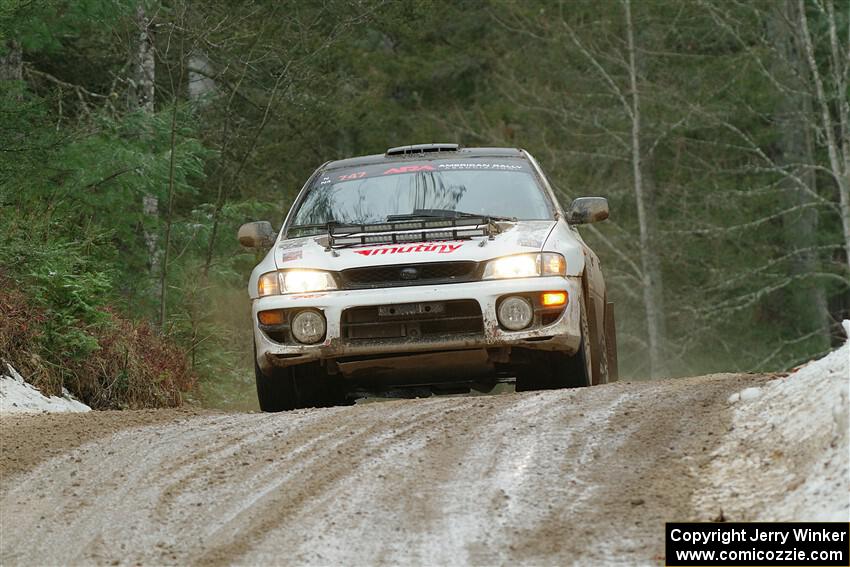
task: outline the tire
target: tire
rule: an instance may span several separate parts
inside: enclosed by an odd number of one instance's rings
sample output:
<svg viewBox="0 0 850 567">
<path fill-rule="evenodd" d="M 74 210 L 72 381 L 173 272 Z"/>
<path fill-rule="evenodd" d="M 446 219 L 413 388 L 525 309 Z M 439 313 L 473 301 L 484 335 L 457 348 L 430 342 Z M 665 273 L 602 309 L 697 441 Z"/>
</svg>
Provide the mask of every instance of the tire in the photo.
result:
<svg viewBox="0 0 850 567">
<path fill-rule="evenodd" d="M 346 400 L 346 392 L 341 378 L 329 375 L 319 362 L 305 364 L 291 367 L 297 408 L 320 407 L 330 407 L 344 404 Z"/>
<path fill-rule="evenodd" d="M 590 326 L 590 314 L 588 310 L 587 295 L 583 294 L 581 305 L 580 323 L 581 329 L 581 339 L 578 352 L 567 358 L 567 362 L 561 372 L 567 388 L 584 387 L 593 385 L 593 354 L 592 350 L 593 342 Z"/>
<path fill-rule="evenodd" d="M 581 306 L 580 322 L 582 337 L 578 351 L 572 355 L 559 352 L 553 352 L 537 353 L 540 360 L 522 370 L 517 376 L 516 391 L 525 391 L 585 387 L 591 385 L 592 367 L 589 363 L 592 358 L 590 343 L 585 339 L 589 336 L 587 312 L 583 298 Z"/>
<path fill-rule="evenodd" d="M 255 360 L 255 376 L 257 393 L 260 409 L 264 412 L 278 412 L 297 408 L 293 377 L 290 368 L 275 369 L 269 374 L 265 374 L 259 367 Z"/>
<path fill-rule="evenodd" d="M 339 379 L 328 375 L 318 362 L 291 367 L 274 369 L 268 374 L 264 373 L 255 362 L 255 374 L 258 399 L 261 410 L 265 412 L 274 412 L 313 407 L 329 407 L 346 403 L 346 393 Z"/>
<path fill-rule="evenodd" d="M 618 359 L 616 333 L 614 304 L 606 300 L 605 321 L 605 341 L 608 370 L 608 381 L 613 382 L 617 381 L 619 377 Z"/>
<path fill-rule="evenodd" d="M 592 385 L 604 384 L 609 382 L 609 359 L 605 328 L 600 331 L 598 327 L 598 320 L 595 310 L 595 301 L 591 299 L 585 287 L 584 300 L 587 309 L 588 333 L 582 337 L 589 337 L 590 342 Z M 603 312 L 603 324 L 605 315 Z M 607 301 L 602 303 L 607 304 Z"/>
</svg>

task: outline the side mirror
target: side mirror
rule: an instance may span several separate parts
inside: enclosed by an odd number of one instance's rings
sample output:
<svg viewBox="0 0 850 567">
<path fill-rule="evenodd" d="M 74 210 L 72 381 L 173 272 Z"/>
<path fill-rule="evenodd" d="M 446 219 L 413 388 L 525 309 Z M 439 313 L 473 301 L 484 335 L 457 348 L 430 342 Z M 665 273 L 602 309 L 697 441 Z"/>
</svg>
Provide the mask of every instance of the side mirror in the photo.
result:
<svg viewBox="0 0 850 567">
<path fill-rule="evenodd" d="M 607 199 L 602 197 L 582 197 L 574 199 L 566 213 L 568 223 L 572 225 L 593 223 L 607 219 L 609 216 L 609 209 Z"/>
<path fill-rule="evenodd" d="M 274 243 L 276 236 L 271 224 L 267 221 L 258 221 L 244 224 L 239 228 L 237 237 L 239 242 L 243 247 L 260 249 L 271 247 Z"/>
</svg>

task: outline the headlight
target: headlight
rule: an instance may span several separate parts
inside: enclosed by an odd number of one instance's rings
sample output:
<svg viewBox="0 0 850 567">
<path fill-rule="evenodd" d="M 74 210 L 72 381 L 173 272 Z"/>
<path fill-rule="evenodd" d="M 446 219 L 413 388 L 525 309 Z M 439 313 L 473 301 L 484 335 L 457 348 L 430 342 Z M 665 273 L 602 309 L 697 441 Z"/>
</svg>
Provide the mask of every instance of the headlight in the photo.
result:
<svg viewBox="0 0 850 567">
<path fill-rule="evenodd" d="M 331 290 L 337 289 L 336 282 L 329 272 L 313 270 L 289 270 L 280 272 L 281 287 L 282 293 L 301 293 Z"/>
<path fill-rule="evenodd" d="M 556 275 L 564 276 L 566 271 L 566 262 L 562 254 L 548 253 L 538 254 L 522 254 L 498 258 L 489 262 L 485 268 L 483 279 L 493 279 L 516 278 Z"/>
<path fill-rule="evenodd" d="M 330 272 L 315 270 L 288 270 L 277 272 L 271 272 L 261 275 L 258 281 L 258 292 L 260 297 L 285 293 L 303 293 L 332 290 L 337 289 L 337 284 Z"/>
</svg>

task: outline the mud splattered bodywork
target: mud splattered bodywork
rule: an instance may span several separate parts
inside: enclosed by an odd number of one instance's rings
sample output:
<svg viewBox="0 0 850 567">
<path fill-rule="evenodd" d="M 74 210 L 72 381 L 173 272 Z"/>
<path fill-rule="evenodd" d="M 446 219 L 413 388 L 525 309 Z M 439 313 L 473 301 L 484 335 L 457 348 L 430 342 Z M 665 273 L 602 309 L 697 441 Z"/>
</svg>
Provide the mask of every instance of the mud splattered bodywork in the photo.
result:
<svg viewBox="0 0 850 567">
<path fill-rule="evenodd" d="M 257 324 L 255 331 L 259 366 L 264 369 L 273 366 L 285 366 L 323 359 L 333 359 L 338 357 L 488 348 L 504 346 L 523 346 L 529 348 L 575 353 L 580 340 L 578 304 L 576 300 L 570 301 L 555 322 L 526 330 L 511 332 L 500 328 L 496 313 L 496 304 L 499 298 L 506 295 L 554 290 L 566 290 L 569 297 L 580 298 L 582 293 L 580 278 L 534 278 L 533 281 L 511 281 L 477 282 L 393 289 L 390 298 L 386 289 L 329 292 L 325 294 L 307 294 L 303 297 L 276 296 L 255 300 L 253 307 L 253 320 L 257 320 L 257 312 L 272 309 L 316 308 L 324 314 L 328 323 L 325 339 L 318 345 L 306 345 L 279 343 L 273 340 Z M 411 337 L 347 341 L 341 332 L 343 311 L 354 306 L 377 306 L 454 300 L 469 298 L 479 303 L 483 319 L 483 328 L 481 334 L 444 334 L 431 337 Z"/>
<path fill-rule="evenodd" d="M 605 290 L 598 259 L 568 222 L 538 164 L 524 150 L 498 149 L 438 149 L 350 159 L 326 164 L 313 175 L 298 197 L 268 254 L 252 273 L 249 281 L 257 365 L 262 373 L 319 361 L 327 374 L 347 378 L 426 366 L 436 376 L 460 373 L 474 376 L 473 367 L 491 373 L 518 359 L 517 352 L 540 351 L 576 355 L 582 346 L 582 302 L 590 301 L 591 330 L 604 329 Z M 299 338 L 297 315 L 309 311 L 325 322 L 312 343 Z M 320 288 L 289 289 L 286 278 L 302 278 L 302 274 L 323 279 Z M 503 320 L 515 311 L 525 317 L 522 328 Z M 521 272 L 534 262 L 536 274 Z M 499 309 L 509 297 L 513 305 Z"/>
</svg>

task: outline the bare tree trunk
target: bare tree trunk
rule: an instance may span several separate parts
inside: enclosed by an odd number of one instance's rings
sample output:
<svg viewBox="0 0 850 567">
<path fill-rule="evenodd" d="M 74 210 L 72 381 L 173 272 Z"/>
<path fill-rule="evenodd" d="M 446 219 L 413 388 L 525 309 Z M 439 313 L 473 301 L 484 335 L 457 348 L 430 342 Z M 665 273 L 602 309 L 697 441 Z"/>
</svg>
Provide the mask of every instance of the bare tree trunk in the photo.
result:
<svg viewBox="0 0 850 567">
<path fill-rule="evenodd" d="M 132 82 L 130 92 L 130 107 L 134 109 L 140 109 L 148 113 L 154 113 L 155 77 L 155 64 L 153 40 L 153 34 L 150 20 L 141 1 L 137 6 L 136 15 L 137 37 L 136 50 L 133 56 L 133 65 Z"/>
<path fill-rule="evenodd" d="M 167 315 L 167 284 L 168 268 L 173 220 L 173 213 L 175 190 L 175 160 L 179 94 L 183 83 L 186 67 L 184 59 L 185 49 L 185 37 L 182 29 L 184 25 L 186 7 L 184 3 L 179 19 L 180 34 L 178 59 L 179 71 L 176 84 L 172 82 L 172 105 L 170 139 L 169 172 L 165 212 L 165 222 L 162 264 L 160 274 L 160 307 L 159 322 L 160 328 L 164 328 Z"/>
<path fill-rule="evenodd" d="M 0 55 L 0 81 L 18 81 L 22 80 L 22 52 L 20 44 L 14 40 L 8 40 L 6 43 L 7 54 Z"/>
<path fill-rule="evenodd" d="M 631 159 L 639 229 L 639 245 L 641 260 L 643 301 L 646 315 L 651 376 L 655 377 L 663 373 L 665 364 L 663 350 L 664 340 L 664 319 L 662 291 L 662 277 L 660 261 L 656 248 L 656 217 L 651 185 L 644 182 L 643 158 L 641 148 L 641 110 L 637 78 L 636 50 L 630 0 L 624 0 L 628 54 L 628 67 L 631 95 Z"/>
<path fill-rule="evenodd" d="M 169 174 L 165 216 L 165 231 L 163 247 L 162 264 L 160 272 L 160 303 L 159 324 L 162 329 L 166 321 L 167 309 L 167 279 L 171 234 L 174 196 L 175 188 L 175 166 L 176 132 L 178 108 L 178 99 L 177 90 L 175 90 L 172 110 L 170 140 Z M 180 69 L 178 85 L 182 83 L 183 74 L 182 49 L 181 45 Z"/>
<path fill-rule="evenodd" d="M 808 165 L 815 163 L 814 146 L 811 124 L 815 117 L 810 97 L 803 96 L 796 87 L 785 91 L 776 118 L 779 134 L 778 146 L 781 153 L 777 162 L 790 170 L 781 182 L 788 209 L 797 209 L 783 218 L 786 247 L 794 253 L 791 270 L 793 275 L 804 276 L 818 272 L 817 239 L 818 209 L 812 205 L 817 194 L 815 170 Z M 801 335 L 812 334 L 820 338 L 819 348 L 827 348 L 829 344 L 829 313 L 826 295 L 820 280 L 802 279 L 791 291 L 791 304 L 789 325 L 797 328 Z M 776 77 L 806 77 L 806 60 L 789 22 L 798 21 L 794 0 L 787 0 L 781 4 L 774 5 L 770 34 L 777 53 L 782 54 L 775 73 Z"/>
<path fill-rule="evenodd" d="M 155 62 L 153 40 L 150 20 L 145 10 L 143 3 L 139 2 L 136 11 L 135 23 L 137 28 L 137 40 L 134 52 L 131 56 L 132 64 L 131 84 L 128 93 L 128 104 L 130 108 L 153 114 L 154 110 L 155 82 Z M 142 212 L 146 220 L 143 235 L 148 254 L 148 265 L 150 277 L 155 278 L 160 270 L 159 232 L 157 227 L 159 218 L 159 201 L 157 195 L 151 193 L 147 193 L 142 196 Z"/>
<path fill-rule="evenodd" d="M 837 44 L 837 36 L 834 9 L 831 2 L 828 3 L 827 17 L 830 34 L 831 52 L 830 65 L 835 81 L 836 97 L 839 116 L 837 120 L 833 117 L 830 104 L 817 63 L 813 44 L 809 28 L 803 0 L 798 0 L 800 31 L 811 76 L 814 85 L 815 99 L 820 108 L 822 122 L 821 128 L 825 137 L 831 172 L 839 189 L 840 211 L 843 231 L 846 260 L 850 269 L 850 149 L 849 114 L 846 90 L 847 78 L 847 62 Z M 836 138 L 836 129 L 841 133 L 841 140 Z"/>
</svg>

